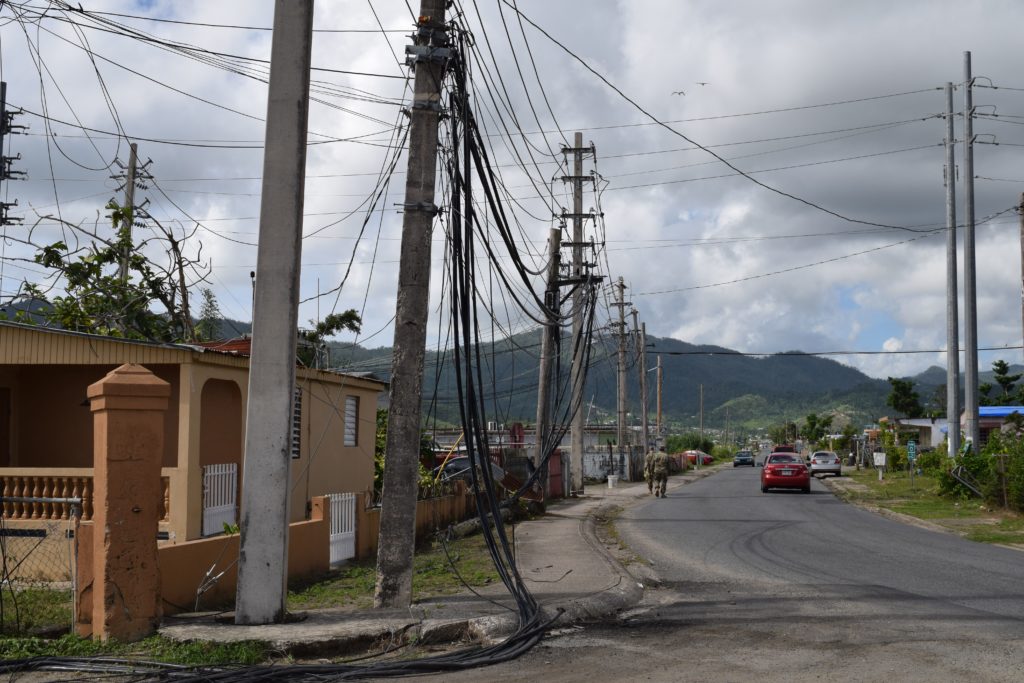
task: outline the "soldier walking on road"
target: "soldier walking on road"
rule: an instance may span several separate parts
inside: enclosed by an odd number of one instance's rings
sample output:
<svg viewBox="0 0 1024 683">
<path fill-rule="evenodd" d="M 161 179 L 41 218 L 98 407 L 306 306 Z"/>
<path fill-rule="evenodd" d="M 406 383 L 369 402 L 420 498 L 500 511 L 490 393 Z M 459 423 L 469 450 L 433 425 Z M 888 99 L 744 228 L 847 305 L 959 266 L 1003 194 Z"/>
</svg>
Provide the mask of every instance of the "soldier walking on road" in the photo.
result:
<svg viewBox="0 0 1024 683">
<path fill-rule="evenodd" d="M 655 454 L 652 467 L 654 483 L 654 496 L 666 497 L 666 491 L 669 466 L 669 459 L 664 447 L 660 447 L 659 451 Z"/>
<path fill-rule="evenodd" d="M 657 453 L 652 449 L 646 453 L 644 463 L 644 477 L 648 486 L 649 493 L 653 493 L 654 481 L 654 463 Z"/>
</svg>

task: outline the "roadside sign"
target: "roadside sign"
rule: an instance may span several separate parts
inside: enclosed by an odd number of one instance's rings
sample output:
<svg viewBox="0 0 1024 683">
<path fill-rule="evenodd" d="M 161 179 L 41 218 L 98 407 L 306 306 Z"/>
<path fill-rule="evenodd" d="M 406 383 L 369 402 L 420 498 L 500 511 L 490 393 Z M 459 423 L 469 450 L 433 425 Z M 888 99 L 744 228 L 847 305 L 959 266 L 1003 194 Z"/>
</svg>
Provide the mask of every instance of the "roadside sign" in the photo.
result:
<svg viewBox="0 0 1024 683">
<path fill-rule="evenodd" d="M 873 463 L 875 467 L 884 468 L 886 465 L 886 453 L 883 451 L 879 452 L 873 452 Z"/>
<path fill-rule="evenodd" d="M 907 454 L 908 460 L 912 463 L 916 460 L 917 454 L 917 445 L 915 441 L 911 440 L 907 442 Z"/>
</svg>

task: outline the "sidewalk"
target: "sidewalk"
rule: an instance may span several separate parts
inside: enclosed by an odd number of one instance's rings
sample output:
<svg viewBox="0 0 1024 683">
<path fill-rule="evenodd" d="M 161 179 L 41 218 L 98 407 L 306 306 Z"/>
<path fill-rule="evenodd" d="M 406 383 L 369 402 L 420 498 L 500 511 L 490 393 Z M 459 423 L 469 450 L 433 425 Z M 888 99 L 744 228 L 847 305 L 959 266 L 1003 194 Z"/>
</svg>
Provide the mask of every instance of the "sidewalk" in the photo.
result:
<svg viewBox="0 0 1024 683">
<path fill-rule="evenodd" d="M 284 653 L 300 657 L 361 652 L 377 644 L 414 642 L 426 644 L 471 639 L 486 643 L 500 641 L 514 631 L 518 623 L 513 601 L 501 583 L 484 589 L 425 600 L 408 609 L 362 610 L 321 609 L 304 611 L 289 623 L 243 627 L 232 623 L 230 614 L 219 618 L 212 614 L 179 616 L 166 620 L 159 633 L 174 640 L 227 642 L 262 640 Z M 644 482 L 621 482 L 610 490 L 606 484 L 589 484 L 583 496 L 552 503 L 544 516 L 508 527 L 510 541 L 514 541 L 518 570 L 546 616 L 554 617 L 559 609 L 565 610 L 556 624 L 561 625 L 613 615 L 638 603 L 644 593 L 642 587 L 597 539 L 593 516 L 601 507 L 629 505 L 649 495 Z M 717 471 L 718 465 L 670 477 L 669 491 Z"/>
</svg>

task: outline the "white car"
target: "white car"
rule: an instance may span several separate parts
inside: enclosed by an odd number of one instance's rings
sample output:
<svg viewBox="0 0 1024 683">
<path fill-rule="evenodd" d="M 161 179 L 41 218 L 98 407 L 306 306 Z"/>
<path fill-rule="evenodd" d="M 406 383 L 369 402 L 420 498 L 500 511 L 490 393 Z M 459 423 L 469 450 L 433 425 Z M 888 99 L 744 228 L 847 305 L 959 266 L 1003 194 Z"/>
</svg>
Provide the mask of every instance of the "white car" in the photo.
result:
<svg viewBox="0 0 1024 683">
<path fill-rule="evenodd" d="M 841 461 L 839 457 L 836 453 L 829 451 L 817 451 L 812 453 L 809 459 L 810 472 L 812 476 L 818 474 L 831 474 L 835 476 L 841 476 Z"/>
</svg>

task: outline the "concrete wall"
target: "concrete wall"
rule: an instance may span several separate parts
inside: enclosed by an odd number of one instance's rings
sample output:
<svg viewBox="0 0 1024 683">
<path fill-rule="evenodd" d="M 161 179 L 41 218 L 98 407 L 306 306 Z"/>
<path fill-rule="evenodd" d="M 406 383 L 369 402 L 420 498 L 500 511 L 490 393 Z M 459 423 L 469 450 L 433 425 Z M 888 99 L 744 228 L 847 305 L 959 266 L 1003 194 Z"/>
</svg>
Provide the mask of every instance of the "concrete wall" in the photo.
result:
<svg viewBox="0 0 1024 683">
<path fill-rule="evenodd" d="M 199 607 L 203 609 L 233 604 L 237 582 L 238 535 L 215 537 L 173 544 L 161 544 L 158 549 L 158 561 L 161 578 L 161 594 L 164 615 L 194 610 L 196 603 L 196 591 L 202 585 L 208 570 L 214 566 L 211 576 L 225 572 L 200 598 Z M 329 545 L 330 525 L 329 506 L 322 497 L 313 500 L 311 520 L 291 524 L 289 528 L 289 553 L 288 574 L 291 581 L 325 574 L 329 569 L 330 550 Z M 79 612 L 77 630 L 80 635 L 91 636 L 91 599 L 82 599 L 91 592 L 92 540 L 95 531 L 92 523 L 83 523 L 79 530 L 78 556 L 79 576 Z"/>
<path fill-rule="evenodd" d="M 473 494 L 468 491 L 461 481 L 456 483 L 457 489 L 453 495 L 421 500 L 417 502 L 416 515 L 416 541 L 421 542 L 438 530 L 476 515 L 476 509 Z M 357 494 L 356 499 L 356 559 L 372 558 L 376 554 L 379 535 L 380 507 L 367 507 L 367 494 Z"/>
</svg>

